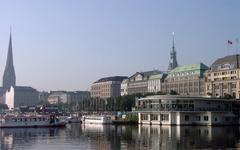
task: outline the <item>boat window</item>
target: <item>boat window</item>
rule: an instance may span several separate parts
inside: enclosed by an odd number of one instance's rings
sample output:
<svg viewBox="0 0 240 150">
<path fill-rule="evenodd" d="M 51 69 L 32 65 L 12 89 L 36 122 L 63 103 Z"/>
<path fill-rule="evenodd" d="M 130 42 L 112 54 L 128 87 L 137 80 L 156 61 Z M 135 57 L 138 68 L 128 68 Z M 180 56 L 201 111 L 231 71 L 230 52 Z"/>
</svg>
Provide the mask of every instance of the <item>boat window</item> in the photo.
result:
<svg viewBox="0 0 240 150">
<path fill-rule="evenodd" d="M 42 118 L 38 118 L 40 122 L 42 119 Z"/>
<path fill-rule="evenodd" d="M 34 118 L 34 121 L 37 121 L 37 118 Z"/>
<path fill-rule="evenodd" d="M 27 122 L 27 118 L 25 118 L 24 121 Z"/>
<path fill-rule="evenodd" d="M 208 121 L 208 116 L 204 116 L 204 121 Z"/>
<path fill-rule="evenodd" d="M 43 121 L 45 121 L 45 118 L 43 118 Z"/>
</svg>

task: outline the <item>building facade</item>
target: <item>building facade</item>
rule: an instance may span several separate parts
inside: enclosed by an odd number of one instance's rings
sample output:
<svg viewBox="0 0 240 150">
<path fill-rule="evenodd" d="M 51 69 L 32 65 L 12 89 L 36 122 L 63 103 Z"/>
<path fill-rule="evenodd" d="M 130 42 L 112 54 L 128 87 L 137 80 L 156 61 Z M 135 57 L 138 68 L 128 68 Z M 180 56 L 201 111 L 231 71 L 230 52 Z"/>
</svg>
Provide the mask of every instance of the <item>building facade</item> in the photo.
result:
<svg viewBox="0 0 240 150">
<path fill-rule="evenodd" d="M 128 95 L 128 89 L 129 79 L 124 79 L 121 84 L 121 96 Z"/>
<path fill-rule="evenodd" d="M 235 109 L 238 105 L 236 100 L 223 99 L 200 97 L 187 96 L 173 95 L 157 95 L 155 96 L 149 96 L 145 98 L 142 98 L 137 101 L 136 111 L 138 112 L 138 120 L 140 124 L 145 124 L 168 125 L 232 125 L 239 124 L 239 118 L 236 113 L 240 109 Z"/>
<path fill-rule="evenodd" d="M 127 78 L 126 76 L 112 76 L 114 77 L 110 77 L 102 78 L 92 84 L 91 89 L 91 97 L 94 98 L 103 98 L 103 99 L 112 97 L 116 97 L 121 96 L 121 84 L 124 79 L 128 79 Z"/>
<path fill-rule="evenodd" d="M 166 76 L 167 75 L 163 73 L 159 73 L 161 74 L 152 75 L 149 77 L 148 84 L 148 91 L 149 93 L 153 93 L 162 92 L 162 83 L 164 79 Z"/>
<path fill-rule="evenodd" d="M 90 92 L 86 91 L 51 91 L 48 97 L 48 102 L 51 104 L 67 103 L 76 102 L 74 103 L 80 102 L 89 98 L 90 98 Z"/>
<path fill-rule="evenodd" d="M 49 93 L 44 91 L 41 92 L 40 91 L 38 96 L 39 102 L 47 102 L 48 100 Z"/>
<path fill-rule="evenodd" d="M 143 94 L 148 93 L 148 81 L 150 77 L 150 76 L 160 74 L 163 72 L 156 70 L 152 70 L 154 71 L 141 72 L 137 72 L 129 78 L 128 89 L 128 93 L 129 95 L 134 94 L 139 94 L 139 93 Z"/>
<path fill-rule="evenodd" d="M 12 87 L 6 92 L 5 97 L 5 102 L 8 106 L 10 110 L 21 106 L 33 106 L 38 104 L 38 91 L 35 89 L 31 87 L 19 86 Z"/>
<path fill-rule="evenodd" d="M 240 55 L 232 55 L 217 59 L 211 66 L 211 69 L 205 74 L 206 78 L 206 94 L 218 97 L 223 97 L 229 94 L 230 95 L 237 98 L 238 100 L 240 97 L 240 70 L 239 66 L 240 62 Z"/>
<path fill-rule="evenodd" d="M 169 94 L 172 92 L 176 92 L 177 94 L 184 95 L 203 96 L 205 95 L 205 79 L 204 74 L 208 69 L 208 67 L 202 63 L 198 63 L 200 64 L 193 64 L 181 66 L 176 68 L 168 73 L 168 76 L 164 79 L 164 83 L 161 85 L 163 85 L 162 90 L 164 93 Z"/>
</svg>

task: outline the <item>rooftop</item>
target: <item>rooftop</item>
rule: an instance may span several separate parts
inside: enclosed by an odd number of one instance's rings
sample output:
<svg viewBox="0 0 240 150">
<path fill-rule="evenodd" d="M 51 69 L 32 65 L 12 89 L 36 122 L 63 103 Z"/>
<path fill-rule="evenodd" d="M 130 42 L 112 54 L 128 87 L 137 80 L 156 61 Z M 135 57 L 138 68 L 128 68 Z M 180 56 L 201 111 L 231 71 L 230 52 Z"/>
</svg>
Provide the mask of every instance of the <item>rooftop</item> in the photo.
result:
<svg viewBox="0 0 240 150">
<path fill-rule="evenodd" d="M 201 75 L 202 71 L 203 73 L 204 71 L 209 69 L 208 66 L 202 63 L 197 63 L 199 64 L 191 64 L 180 66 L 169 72 L 168 76 L 170 77 L 179 76 L 195 75 Z"/>
<path fill-rule="evenodd" d="M 220 58 L 217 59 L 211 66 L 211 70 L 214 71 L 225 70 L 230 69 L 234 69 L 239 68 L 239 64 L 240 56 L 239 54 L 235 55 L 231 55 Z"/>
<path fill-rule="evenodd" d="M 104 82 L 111 81 L 118 81 L 122 82 L 123 80 L 129 78 L 125 76 L 111 76 L 113 77 L 108 77 L 102 78 L 95 82 L 94 83 Z"/>
<path fill-rule="evenodd" d="M 14 90 L 18 90 L 19 92 L 19 90 L 24 91 L 35 91 L 37 90 L 33 88 L 28 86 L 14 86 L 14 88 L 13 86 Z"/>
<path fill-rule="evenodd" d="M 160 73 L 161 74 L 151 75 L 149 78 L 149 80 L 160 79 L 162 79 L 165 75 L 166 77 L 166 74 Z"/>
</svg>

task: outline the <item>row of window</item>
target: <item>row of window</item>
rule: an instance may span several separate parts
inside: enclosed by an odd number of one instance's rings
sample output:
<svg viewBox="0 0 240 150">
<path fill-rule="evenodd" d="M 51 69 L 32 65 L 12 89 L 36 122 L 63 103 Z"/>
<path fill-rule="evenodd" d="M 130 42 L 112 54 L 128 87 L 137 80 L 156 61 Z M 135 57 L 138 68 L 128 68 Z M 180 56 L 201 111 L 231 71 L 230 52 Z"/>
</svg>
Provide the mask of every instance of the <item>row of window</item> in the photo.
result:
<svg viewBox="0 0 240 150">
<path fill-rule="evenodd" d="M 201 116 L 195 116 L 195 121 L 201 121 Z M 185 115 L 185 121 L 189 121 L 190 120 L 190 116 L 189 115 Z M 203 116 L 203 120 L 206 121 L 210 120 L 209 119 L 208 116 Z"/>
<path fill-rule="evenodd" d="M 214 76 L 224 75 L 231 74 L 236 74 L 236 71 L 223 71 L 225 72 L 220 72 L 214 73 Z M 210 77 L 210 74 L 209 75 Z"/>
<path fill-rule="evenodd" d="M 169 114 L 161 114 L 160 117 L 161 121 L 169 121 Z M 157 114 L 154 114 L 150 115 L 151 120 L 158 120 L 158 115 Z M 148 120 L 148 115 L 146 114 L 142 114 L 141 117 L 142 120 Z"/>
<path fill-rule="evenodd" d="M 214 78 L 214 81 L 220 81 L 229 80 L 233 80 L 237 78 L 236 76 L 233 76 L 229 77 L 224 77 L 218 78 Z M 211 81 L 211 79 L 207 80 L 210 81 Z"/>
<path fill-rule="evenodd" d="M 12 118 L 11 121 L 16 122 L 24 122 L 31 121 L 29 122 L 34 121 L 36 121 L 34 122 L 39 121 L 46 121 L 49 119 L 45 118 Z M 9 121 L 7 118 L 6 121 Z"/>
</svg>

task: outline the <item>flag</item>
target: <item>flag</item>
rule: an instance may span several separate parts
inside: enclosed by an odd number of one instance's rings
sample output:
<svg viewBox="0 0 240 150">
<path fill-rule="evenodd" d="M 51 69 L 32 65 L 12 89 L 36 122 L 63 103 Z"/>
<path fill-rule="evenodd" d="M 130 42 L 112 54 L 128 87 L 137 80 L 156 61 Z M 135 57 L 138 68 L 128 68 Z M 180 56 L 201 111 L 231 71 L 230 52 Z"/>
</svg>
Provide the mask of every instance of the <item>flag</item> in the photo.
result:
<svg viewBox="0 0 240 150">
<path fill-rule="evenodd" d="M 229 40 L 228 39 L 228 44 L 231 45 L 233 44 L 233 42 Z"/>
</svg>

